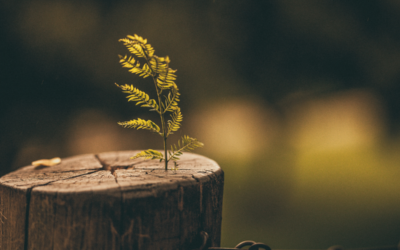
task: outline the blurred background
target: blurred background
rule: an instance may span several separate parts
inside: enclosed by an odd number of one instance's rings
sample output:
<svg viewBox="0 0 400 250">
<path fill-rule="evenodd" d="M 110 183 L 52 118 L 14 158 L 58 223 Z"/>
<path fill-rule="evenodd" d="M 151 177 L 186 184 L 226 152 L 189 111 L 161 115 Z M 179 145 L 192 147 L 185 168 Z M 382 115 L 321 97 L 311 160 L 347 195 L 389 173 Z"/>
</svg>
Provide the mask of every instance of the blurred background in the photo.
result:
<svg viewBox="0 0 400 250">
<path fill-rule="evenodd" d="M 154 114 L 127 102 L 125 96 L 114 84 L 131 84 L 153 95 L 153 85 L 122 68 L 118 62 L 118 54 L 125 55 L 128 50 L 117 40 L 129 34 L 146 37 L 158 56 L 170 55 L 172 68 L 178 69 L 176 82 L 181 90 L 181 104 L 184 117 L 183 126 L 169 142 L 187 133 L 205 143 L 205 147 L 196 151 L 217 161 L 226 173 L 222 236 L 222 246 L 232 247 L 242 240 L 250 239 L 263 242 L 274 248 L 326 248 L 332 245 L 359 247 L 395 245 L 400 241 L 400 32 L 400 1 L 394 0 L 301 0 L 206 0 L 202 1 L 174 0 L 170 1 L 152 0 L 143 1 L 111 0 L 92 1 L 64 0 L 0 0 L 0 50 L 1 101 L 0 110 L 0 176 L 41 158 L 64 157 L 80 154 L 133 149 L 162 148 L 162 142 L 158 135 L 119 127 L 116 122 L 139 117 L 158 121 Z"/>
</svg>

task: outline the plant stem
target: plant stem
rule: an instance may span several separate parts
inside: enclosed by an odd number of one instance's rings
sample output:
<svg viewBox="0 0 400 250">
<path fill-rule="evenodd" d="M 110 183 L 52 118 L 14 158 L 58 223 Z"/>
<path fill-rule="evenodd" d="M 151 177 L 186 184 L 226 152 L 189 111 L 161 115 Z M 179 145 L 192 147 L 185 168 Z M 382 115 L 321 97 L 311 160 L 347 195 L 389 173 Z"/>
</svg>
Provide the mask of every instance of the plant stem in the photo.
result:
<svg viewBox="0 0 400 250">
<path fill-rule="evenodd" d="M 159 93 L 156 84 L 156 87 L 158 98 L 160 110 L 160 116 L 162 128 L 163 133 L 164 149 L 164 153 L 165 169 L 167 172 L 168 166 L 167 147 L 167 136 L 168 138 L 167 132 L 167 128 L 164 117 L 164 112 L 162 109 L 161 101 L 161 97 Z"/>
<path fill-rule="evenodd" d="M 161 122 L 163 134 L 164 148 L 164 155 L 165 167 L 165 171 L 169 170 L 168 169 L 168 165 L 167 148 L 167 136 L 168 138 L 167 130 L 167 126 L 165 122 L 164 115 L 166 109 L 162 110 L 161 95 L 162 89 L 159 90 L 157 86 L 157 82 L 155 76 L 154 70 L 153 70 L 149 61 L 150 58 L 149 57 L 146 53 L 144 49 L 145 59 L 147 64 L 153 73 L 152 76 L 155 87 L 157 93 L 158 99 L 159 111 Z"/>
<path fill-rule="evenodd" d="M 159 107 L 160 109 L 160 113 L 159 111 L 160 116 L 162 129 L 163 138 L 164 144 L 163 142 L 164 148 L 164 155 L 165 167 L 165 171 L 169 170 L 168 169 L 168 165 L 167 148 L 167 138 L 168 136 L 167 131 L 167 127 L 165 121 L 164 115 L 165 111 L 162 108 L 161 101 L 161 91 L 157 88 L 157 84 L 156 79 L 152 76 L 155 86 L 157 94 Z"/>
<path fill-rule="evenodd" d="M 169 170 L 168 169 L 168 164 L 167 149 L 167 138 L 165 132 L 164 133 L 164 151 L 165 151 L 164 155 L 165 167 L 165 171 Z"/>
</svg>

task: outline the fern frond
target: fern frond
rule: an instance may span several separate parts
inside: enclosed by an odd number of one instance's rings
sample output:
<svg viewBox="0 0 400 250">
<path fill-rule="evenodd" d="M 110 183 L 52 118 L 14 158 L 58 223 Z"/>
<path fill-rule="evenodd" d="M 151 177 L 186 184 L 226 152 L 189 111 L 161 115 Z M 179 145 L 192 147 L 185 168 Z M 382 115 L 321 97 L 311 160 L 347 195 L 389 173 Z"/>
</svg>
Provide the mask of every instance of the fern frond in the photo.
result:
<svg viewBox="0 0 400 250">
<path fill-rule="evenodd" d="M 142 157 L 146 159 L 157 159 L 165 161 L 165 170 L 168 170 L 168 161 L 173 160 L 175 164 L 175 171 L 177 168 L 176 162 L 184 151 L 190 151 L 198 147 L 202 147 L 204 145 L 196 139 L 185 135 L 178 141 L 177 145 L 172 145 L 169 154 L 167 151 L 167 139 L 169 135 L 179 130 L 183 119 L 182 113 L 178 105 L 180 96 L 179 90 L 175 82 L 177 78 L 176 74 L 176 70 L 169 68 L 170 60 L 169 56 L 161 57 L 154 55 L 155 50 L 151 45 L 147 43 L 147 40 L 135 34 L 119 40 L 125 45 L 131 54 L 130 55 L 120 56 L 120 63 L 132 73 L 136 74 L 144 78 L 151 76 L 153 78 L 158 100 L 150 99 L 149 95 L 130 85 L 126 84 L 121 86 L 116 84 L 123 92 L 127 94 L 128 101 L 134 101 L 139 106 L 151 108 L 150 111 L 157 111 L 160 116 L 162 130 L 157 124 L 150 120 L 136 119 L 124 122 L 118 122 L 118 124 L 126 128 L 144 129 L 156 132 L 163 137 L 164 143 L 164 153 L 149 149 L 141 152 L 130 158 L 132 159 Z M 170 120 L 166 121 L 165 113 L 169 112 Z"/>
<path fill-rule="evenodd" d="M 126 68 L 138 67 L 135 58 L 132 56 L 128 57 L 126 54 L 123 58 L 120 54 L 119 56 L 120 60 L 119 62 L 123 65 L 122 66 Z M 140 67 L 140 64 L 139 65 Z"/>
<path fill-rule="evenodd" d="M 168 55 L 165 59 L 164 57 L 159 57 L 155 55 L 154 56 L 150 58 L 149 62 L 150 66 L 154 72 L 154 73 L 158 74 L 166 72 L 168 68 L 168 65 L 170 61 L 168 57 Z"/>
<path fill-rule="evenodd" d="M 124 57 L 120 56 L 120 62 L 124 68 L 130 68 L 129 72 L 136 74 L 145 78 L 151 75 L 152 74 L 152 70 L 151 70 L 146 62 L 143 66 L 142 68 L 140 64 L 138 61 L 137 62 L 133 56 L 128 57 L 126 54 Z"/>
<path fill-rule="evenodd" d="M 204 146 L 205 145 L 197 140 L 197 139 L 189 137 L 190 136 L 184 135 L 186 136 L 183 136 L 181 141 L 178 141 L 178 147 L 176 144 L 172 145 L 171 146 L 171 151 L 169 152 L 169 156 L 168 161 L 171 160 L 179 160 L 179 156 L 181 156 L 184 151 L 190 151 L 195 149 L 196 148 Z"/>
<path fill-rule="evenodd" d="M 152 121 L 150 120 L 147 121 L 139 118 L 137 119 L 136 119 L 124 122 L 119 122 L 117 123 L 125 128 L 127 128 L 144 129 L 149 130 L 153 132 L 156 132 L 160 134 L 160 130 L 159 126 Z"/>
<path fill-rule="evenodd" d="M 175 83 L 174 81 L 176 80 L 176 76 L 175 72 L 178 70 L 174 70 L 169 68 L 164 72 L 160 72 L 157 78 L 157 85 L 160 89 L 164 89 L 177 88 Z"/>
<path fill-rule="evenodd" d="M 182 123 L 183 117 L 179 107 L 177 107 L 173 112 L 171 115 L 171 120 L 168 121 L 168 129 L 167 136 L 168 136 L 174 132 L 178 130 L 179 130 L 180 126 L 181 121 Z"/>
<path fill-rule="evenodd" d="M 152 110 L 159 112 L 159 107 L 154 99 L 150 99 L 148 94 L 136 88 L 131 85 L 126 84 L 124 85 L 119 85 L 115 83 L 117 87 L 121 88 L 123 92 L 129 94 L 127 97 L 128 101 L 132 101 L 136 102 L 136 105 L 141 105 L 141 107 L 147 107 L 152 108 Z"/>
<path fill-rule="evenodd" d="M 147 44 L 147 39 L 142 38 L 142 37 L 137 35 L 137 34 L 132 35 L 134 36 L 131 35 L 127 35 L 127 38 L 133 40 L 135 40 L 143 44 Z"/>
<path fill-rule="evenodd" d="M 127 38 L 123 38 L 118 41 L 122 42 L 126 46 L 131 53 L 139 57 L 147 58 L 148 59 L 153 56 L 155 50 L 154 49 L 150 44 L 147 44 L 147 39 L 143 39 L 143 38 L 135 34 L 134 36 L 128 35 Z"/>
<path fill-rule="evenodd" d="M 132 54 L 136 55 L 138 57 L 142 58 L 146 58 L 146 55 L 144 51 L 142 46 L 138 43 L 134 41 L 126 39 L 120 39 Z"/>
<path fill-rule="evenodd" d="M 168 111 L 170 112 L 174 112 L 178 107 L 179 109 L 178 105 L 180 93 L 179 93 L 177 88 L 173 88 L 171 92 L 169 92 L 167 98 L 166 96 L 165 105 L 164 104 L 163 107 L 164 113 Z"/>
<path fill-rule="evenodd" d="M 164 157 L 162 153 L 158 151 L 151 149 L 147 149 L 149 150 L 142 151 L 129 159 L 135 159 L 143 157 L 145 159 L 159 159 L 160 161 L 163 160 Z"/>
</svg>

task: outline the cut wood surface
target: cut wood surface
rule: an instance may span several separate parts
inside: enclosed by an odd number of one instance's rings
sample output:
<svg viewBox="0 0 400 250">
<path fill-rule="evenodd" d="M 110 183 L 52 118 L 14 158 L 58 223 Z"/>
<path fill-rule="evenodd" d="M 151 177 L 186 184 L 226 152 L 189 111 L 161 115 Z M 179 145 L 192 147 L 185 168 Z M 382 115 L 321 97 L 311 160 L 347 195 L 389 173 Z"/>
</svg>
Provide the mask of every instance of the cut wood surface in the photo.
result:
<svg viewBox="0 0 400 250">
<path fill-rule="evenodd" d="M 220 246 L 223 181 L 223 172 L 216 162 L 208 158 L 192 153 L 184 153 L 178 163 L 178 170 L 164 170 L 163 162 L 153 160 L 128 159 L 139 151 L 121 151 L 83 155 L 62 159 L 61 164 L 50 167 L 27 166 L 0 178 L 0 250 L 53 249 L 170 249 L 195 249 L 201 245 L 201 231 L 207 232 L 209 236 L 208 246 Z"/>
</svg>

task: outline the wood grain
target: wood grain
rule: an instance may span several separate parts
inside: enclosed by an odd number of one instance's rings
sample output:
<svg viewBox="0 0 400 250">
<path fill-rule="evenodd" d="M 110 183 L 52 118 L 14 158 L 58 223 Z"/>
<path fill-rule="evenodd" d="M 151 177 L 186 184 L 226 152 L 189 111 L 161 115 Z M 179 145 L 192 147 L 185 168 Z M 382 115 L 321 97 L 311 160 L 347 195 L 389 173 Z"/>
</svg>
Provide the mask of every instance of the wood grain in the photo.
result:
<svg viewBox="0 0 400 250">
<path fill-rule="evenodd" d="M 177 171 L 165 171 L 163 164 L 157 161 L 129 160 L 138 151 L 121 151 L 96 154 L 83 155 L 62 159 L 61 164 L 50 167 L 41 167 L 27 166 L 0 178 L 0 250 L 51 249 L 157 249 L 196 249 L 201 243 L 200 231 L 208 232 L 210 238 L 207 246 L 219 246 L 220 242 L 223 186 L 223 172 L 216 162 L 203 156 L 191 153 L 183 153 Z"/>
</svg>

